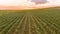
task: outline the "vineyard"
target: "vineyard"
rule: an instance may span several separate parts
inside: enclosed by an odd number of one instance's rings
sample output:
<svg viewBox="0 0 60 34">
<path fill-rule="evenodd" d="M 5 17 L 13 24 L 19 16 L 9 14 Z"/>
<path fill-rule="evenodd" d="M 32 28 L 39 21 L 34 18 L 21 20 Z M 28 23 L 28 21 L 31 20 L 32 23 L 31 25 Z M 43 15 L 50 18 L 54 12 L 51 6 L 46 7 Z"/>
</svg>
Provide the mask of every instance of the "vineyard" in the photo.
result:
<svg viewBox="0 0 60 34">
<path fill-rule="evenodd" d="M 8 13 L 8 14 L 4 14 L 3 12 L 2 15 L 0 15 L 0 34 L 60 34 L 60 9 L 37 9 L 37 10 L 26 10 L 22 12 Z M 5 13 L 6 13 L 6 10 L 5 10 Z M 1 13 L 0 14 L 1 14 Z"/>
</svg>

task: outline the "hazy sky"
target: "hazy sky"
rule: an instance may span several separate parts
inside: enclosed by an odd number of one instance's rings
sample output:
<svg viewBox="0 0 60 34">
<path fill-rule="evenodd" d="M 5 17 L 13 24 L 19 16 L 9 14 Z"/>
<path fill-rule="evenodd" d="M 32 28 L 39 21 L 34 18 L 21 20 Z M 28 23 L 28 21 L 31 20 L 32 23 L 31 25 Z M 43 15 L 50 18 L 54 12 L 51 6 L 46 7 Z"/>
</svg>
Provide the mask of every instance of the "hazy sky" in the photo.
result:
<svg viewBox="0 0 60 34">
<path fill-rule="evenodd" d="M 23 6 L 32 7 L 37 6 L 35 7 L 42 6 L 60 6 L 60 0 L 46 0 L 49 2 L 45 4 L 40 4 L 36 5 L 33 1 L 32 3 L 31 0 L 0 0 L 0 6 Z"/>
</svg>

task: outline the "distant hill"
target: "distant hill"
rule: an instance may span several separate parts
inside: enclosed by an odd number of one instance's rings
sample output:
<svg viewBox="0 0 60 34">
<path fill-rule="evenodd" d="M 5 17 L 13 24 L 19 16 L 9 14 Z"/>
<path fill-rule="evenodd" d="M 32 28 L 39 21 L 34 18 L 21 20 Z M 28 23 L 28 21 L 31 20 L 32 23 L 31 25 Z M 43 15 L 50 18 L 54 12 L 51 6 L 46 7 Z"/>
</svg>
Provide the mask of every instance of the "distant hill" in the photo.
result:
<svg viewBox="0 0 60 34">
<path fill-rule="evenodd" d="M 44 8 L 40 9 L 42 8 L 33 9 L 23 10 L 24 11 L 55 11 L 59 10 L 60 12 L 60 6 L 56 7 L 54 7 Z"/>
</svg>

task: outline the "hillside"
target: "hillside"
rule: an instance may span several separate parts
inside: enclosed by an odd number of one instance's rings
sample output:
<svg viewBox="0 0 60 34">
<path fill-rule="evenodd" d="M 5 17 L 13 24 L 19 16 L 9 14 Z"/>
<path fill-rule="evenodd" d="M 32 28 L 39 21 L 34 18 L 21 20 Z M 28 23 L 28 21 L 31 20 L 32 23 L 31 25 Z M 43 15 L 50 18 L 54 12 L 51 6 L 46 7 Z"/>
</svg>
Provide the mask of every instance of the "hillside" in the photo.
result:
<svg viewBox="0 0 60 34">
<path fill-rule="evenodd" d="M 39 9 L 25 10 L 0 10 L 0 34 L 60 34 L 60 7 L 56 7 L 52 8 Z"/>
</svg>

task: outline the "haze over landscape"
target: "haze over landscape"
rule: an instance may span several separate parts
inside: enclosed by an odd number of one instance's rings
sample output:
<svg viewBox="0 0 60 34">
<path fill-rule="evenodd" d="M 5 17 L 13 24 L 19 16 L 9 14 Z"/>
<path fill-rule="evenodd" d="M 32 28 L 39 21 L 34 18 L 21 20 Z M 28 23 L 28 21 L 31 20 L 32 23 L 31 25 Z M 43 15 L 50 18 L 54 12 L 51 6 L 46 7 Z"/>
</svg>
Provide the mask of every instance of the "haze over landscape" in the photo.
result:
<svg viewBox="0 0 60 34">
<path fill-rule="evenodd" d="M 60 34 L 60 0 L 0 0 L 0 34 Z"/>
<path fill-rule="evenodd" d="M 45 8 L 49 7 L 60 6 L 60 0 L 47 0 L 47 3 L 42 4 L 44 3 L 40 4 L 35 4 L 35 2 L 30 2 L 33 0 L 0 0 L 0 10 L 10 10 L 8 9 L 12 10 L 11 9 L 17 10 L 16 9 L 20 10 L 21 9 L 26 9 L 39 8 Z M 37 0 L 37 1 L 38 1 L 39 0 Z"/>
</svg>

